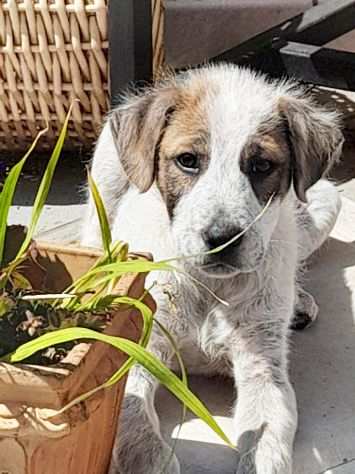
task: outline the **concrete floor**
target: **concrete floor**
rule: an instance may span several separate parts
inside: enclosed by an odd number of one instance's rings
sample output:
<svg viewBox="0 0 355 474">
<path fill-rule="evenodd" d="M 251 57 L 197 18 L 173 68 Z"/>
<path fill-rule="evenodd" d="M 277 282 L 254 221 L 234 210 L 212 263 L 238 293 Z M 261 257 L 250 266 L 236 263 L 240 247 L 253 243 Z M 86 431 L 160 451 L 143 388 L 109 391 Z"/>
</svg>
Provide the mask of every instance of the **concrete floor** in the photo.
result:
<svg viewBox="0 0 355 474">
<path fill-rule="evenodd" d="M 338 106 L 346 110 L 347 118 L 346 125 L 347 143 L 342 163 L 338 166 L 333 175 L 338 182 L 343 201 L 343 209 L 330 239 L 313 261 L 308 276 L 307 287 L 316 298 L 320 306 L 320 316 L 316 324 L 308 330 L 293 335 L 291 347 L 291 377 L 297 395 L 299 411 L 299 429 L 296 437 L 294 474 L 355 474 L 355 245 L 355 165 L 354 102 L 345 94 L 332 92 L 332 98 Z M 81 218 L 83 213 L 82 194 L 78 191 L 85 180 L 84 166 L 74 157 L 67 157 L 60 164 L 52 190 L 39 227 L 38 238 L 70 243 L 78 239 Z M 177 453 L 182 463 L 182 474 L 234 474 L 234 453 L 222 445 L 209 429 L 190 415 L 182 428 L 177 446 Z M 230 414 L 233 398 L 233 386 L 229 380 L 192 377 L 190 382 L 193 389 L 206 404 L 227 432 L 232 436 Z M 34 188 L 38 182 L 37 173 L 28 169 L 22 180 L 11 215 L 11 223 L 28 223 Z M 173 436 L 181 416 L 181 406 L 162 389 L 158 396 L 157 405 L 163 420 L 163 433 L 168 437 Z"/>
<path fill-rule="evenodd" d="M 86 177 L 85 165 L 86 161 L 79 161 L 76 156 L 65 155 L 59 161 L 51 189 L 38 226 L 36 235 L 37 239 L 70 243 L 79 240 L 80 222 L 83 214 L 85 195 L 84 188 Z M 41 162 L 28 160 L 26 164 L 15 196 L 14 205 L 11 210 L 9 218 L 10 224 L 25 224 L 30 221 L 32 204 L 45 166 L 45 158 Z"/>
</svg>

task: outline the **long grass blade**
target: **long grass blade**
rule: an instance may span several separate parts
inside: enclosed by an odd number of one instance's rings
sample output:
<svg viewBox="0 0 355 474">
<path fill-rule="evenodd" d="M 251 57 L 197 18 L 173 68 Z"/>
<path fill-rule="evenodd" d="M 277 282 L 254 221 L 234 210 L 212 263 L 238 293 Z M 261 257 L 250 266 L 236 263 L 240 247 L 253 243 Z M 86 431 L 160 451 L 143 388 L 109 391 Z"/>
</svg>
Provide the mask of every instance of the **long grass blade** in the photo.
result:
<svg viewBox="0 0 355 474">
<path fill-rule="evenodd" d="M 87 173 L 88 183 L 91 194 L 95 204 L 96 211 L 100 226 L 103 247 L 104 251 L 108 256 L 110 261 L 112 261 L 111 250 L 112 237 L 109 223 L 108 218 L 103 201 L 100 194 L 96 184 L 88 169 Z"/>
<path fill-rule="evenodd" d="M 121 262 L 102 265 L 88 272 L 87 276 L 90 277 L 95 274 L 107 273 L 101 277 L 97 279 L 96 284 L 101 284 L 110 280 L 114 277 L 118 277 L 123 275 L 128 272 L 143 273 L 154 271 L 160 271 L 177 272 L 182 274 L 209 293 L 214 298 L 220 303 L 229 307 L 229 303 L 221 298 L 202 282 L 187 272 L 171 265 L 169 260 L 155 262 L 151 262 L 143 260 L 135 260 L 131 261 Z"/>
<path fill-rule="evenodd" d="M 27 159 L 35 148 L 41 136 L 47 132 L 48 128 L 40 131 L 37 135 L 31 146 L 23 157 L 10 171 L 4 183 L 0 196 L 0 268 L 3 261 L 5 245 L 7 224 L 9 211 L 13 201 L 13 199 L 20 174 Z"/>
<path fill-rule="evenodd" d="M 177 376 L 166 367 L 152 354 L 138 344 L 122 338 L 102 334 L 89 329 L 81 328 L 70 328 L 55 331 L 41 336 L 34 341 L 30 341 L 17 349 L 9 358 L 11 363 L 19 362 L 28 357 L 39 350 L 47 348 L 59 343 L 82 339 L 93 339 L 110 344 L 120 350 L 132 357 L 147 370 L 153 375 L 196 415 L 202 420 L 227 444 L 235 450 L 235 447 L 217 423 L 204 405 L 184 384 Z"/>
<path fill-rule="evenodd" d="M 57 141 L 49 161 L 38 189 L 33 207 L 31 218 L 26 237 L 17 255 L 15 260 L 19 259 L 26 251 L 31 242 L 43 208 L 46 201 L 56 167 L 61 151 L 63 147 L 67 131 L 68 125 L 74 102 L 73 102 L 70 107 L 66 117 L 64 123 Z"/>
<path fill-rule="evenodd" d="M 97 260 L 88 272 L 78 279 L 65 290 L 65 293 L 71 293 L 84 295 L 88 291 L 94 290 L 97 295 L 97 289 L 100 284 L 97 280 L 98 280 L 98 276 L 94 274 L 90 274 L 91 271 L 103 265 L 110 263 L 106 254 L 105 254 Z M 122 241 L 118 241 L 113 243 L 111 247 L 111 254 L 113 261 L 118 262 L 123 261 L 127 259 L 128 251 L 128 245 Z M 75 309 L 80 301 L 79 297 L 75 299 L 60 305 L 66 309 L 71 310 Z"/>
<path fill-rule="evenodd" d="M 132 272 L 135 273 L 146 273 L 154 270 L 163 271 L 174 271 L 176 270 L 173 266 L 169 265 L 163 261 L 161 262 L 155 262 L 149 261 L 145 259 L 138 259 L 136 260 L 132 260 L 115 263 L 110 263 L 103 265 L 101 265 L 89 271 L 86 276 L 93 275 L 99 273 L 108 272 L 118 276 L 121 275 Z"/>
<path fill-rule="evenodd" d="M 64 406 L 57 414 L 63 413 L 75 405 L 84 401 L 102 389 L 108 388 L 119 381 L 123 377 L 124 377 L 136 362 L 133 357 L 129 357 L 128 359 L 108 380 L 89 391 L 77 397 Z M 126 304 L 134 307 L 140 311 L 143 319 L 143 325 L 142 334 L 138 344 L 145 348 L 149 341 L 152 329 L 153 319 L 153 313 L 149 307 L 140 301 L 129 297 L 125 297 L 119 296 L 114 303 L 118 304 Z"/>
<path fill-rule="evenodd" d="M 50 294 L 31 294 L 22 296 L 21 299 L 25 301 L 45 301 L 62 300 L 71 299 L 76 297 L 76 295 L 74 294 L 63 294 L 65 293 L 52 294 L 48 293 Z"/>
</svg>

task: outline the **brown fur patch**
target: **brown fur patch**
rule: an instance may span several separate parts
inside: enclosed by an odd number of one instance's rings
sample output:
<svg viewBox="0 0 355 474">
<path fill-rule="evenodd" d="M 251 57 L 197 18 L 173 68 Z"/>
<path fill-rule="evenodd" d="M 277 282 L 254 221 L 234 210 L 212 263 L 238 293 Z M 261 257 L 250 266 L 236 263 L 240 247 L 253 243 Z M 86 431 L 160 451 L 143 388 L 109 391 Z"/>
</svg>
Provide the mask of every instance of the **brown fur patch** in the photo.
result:
<svg viewBox="0 0 355 474">
<path fill-rule="evenodd" d="M 157 165 L 157 184 L 165 200 L 169 214 L 172 216 L 175 206 L 182 195 L 188 193 L 198 179 L 199 175 L 207 169 L 210 155 L 209 142 L 208 124 L 206 119 L 207 113 L 205 109 L 204 100 L 206 92 L 206 87 L 198 83 L 186 90 L 180 91 L 179 98 L 174 111 L 170 117 L 159 147 Z M 191 153 L 199 157 L 201 167 L 198 175 L 190 175 L 183 172 L 175 163 L 175 158 L 184 153 Z"/>
<path fill-rule="evenodd" d="M 249 176 L 250 182 L 257 197 L 260 203 L 264 203 L 273 195 L 277 196 L 282 198 L 287 192 L 290 186 L 292 179 L 292 157 L 285 132 L 281 127 L 273 131 L 261 133 L 251 138 L 242 153 L 240 164 L 242 172 Z M 256 161 L 261 161 L 266 160 L 270 162 L 272 166 L 271 171 L 264 173 L 257 173 L 253 172 L 253 166 Z"/>
<path fill-rule="evenodd" d="M 173 86 L 158 90 L 154 90 L 149 93 L 133 96 L 122 106 L 115 109 L 110 116 L 110 123 L 112 136 L 122 165 L 130 181 L 135 184 L 140 191 L 144 192 L 148 190 L 154 181 L 155 161 L 156 150 L 158 146 L 166 124 L 169 111 L 174 105 L 177 99 L 177 89 Z"/>
</svg>

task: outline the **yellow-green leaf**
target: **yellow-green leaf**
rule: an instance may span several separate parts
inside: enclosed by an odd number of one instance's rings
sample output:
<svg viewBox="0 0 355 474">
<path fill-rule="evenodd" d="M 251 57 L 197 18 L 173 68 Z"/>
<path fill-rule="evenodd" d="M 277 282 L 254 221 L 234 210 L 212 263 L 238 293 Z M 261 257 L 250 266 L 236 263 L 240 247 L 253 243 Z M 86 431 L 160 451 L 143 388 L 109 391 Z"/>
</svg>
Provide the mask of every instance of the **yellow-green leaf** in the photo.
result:
<svg viewBox="0 0 355 474">
<path fill-rule="evenodd" d="M 108 219 L 104 204 L 96 184 L 89 171 L 87 172 L 88 182 L 89 188 L 96 207 L 96 211 L 100 226 L 103 248 L 105 252 L 108 256 L 110 261 L 112 261 L 111 254 L 111 248 L 112 238 Z"/>
<path fill-rule="evenodd" d="M 71 113 L 74 103 L 72 103 L 70 107 L 59 136 L 49 161 L 38 189 L 33 207 L 31 218 L 26 237 L 17 255 L 15 260 L 19 259 L 26 251 L 31 242 L 48 194 L 56 167 L 65 139 Z"/>
<path fill-rule="evenodd" d="M 1 267 L 3 260 L 5 244 L 7 223 L 8 218 L 9 210 L 12 204 L 15 191 L 17 183 L 21 173 L 23 167 L 27 159 L 30 155 L 36 146 L 39 139 L 48 129 L 44 129 L 38 133 L 35 139 L 25 155 L 16 165 L 12 167 L 4 183 L 0 196 L 0 267 Z"/>
</svg>

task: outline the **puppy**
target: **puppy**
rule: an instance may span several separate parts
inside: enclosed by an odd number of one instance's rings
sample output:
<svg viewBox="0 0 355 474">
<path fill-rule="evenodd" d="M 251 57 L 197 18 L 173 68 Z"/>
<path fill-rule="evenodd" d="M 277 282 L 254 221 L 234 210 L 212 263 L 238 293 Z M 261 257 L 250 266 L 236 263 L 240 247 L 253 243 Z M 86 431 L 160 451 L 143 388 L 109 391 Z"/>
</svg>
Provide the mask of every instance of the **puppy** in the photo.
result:
<svg viewBox="0 0 355 474">
<path fill-rule="evenodd" d="M 235 473 L 288 474 L 292 473 L 292 447 L 297 424 L 296 397 L 289 381 L 287 360 L 289 328 L 297 303 L 304 313 L 316 311 L 312 297 L 297 289 L 297 273 L 301 264 L 325 240 L 333 226 L 339 211 L 339 199 L 333 184 L 320 179 L 340 154 L 343 140 L 337 115 L 315 104 L 297 85 L 285 81 L 275 82 L 248 70 L 229 65 L 218 65 L 189 71 L 163 81 L 152 88 L 128 96 L 109 116 L 98 141 L 92 165 L 92 173 L 102 194 L 112 226 L 114 238 L 129 242 L 131 250 L 150 251 L 156 260 L 178 256 L 193 256 L 176 263 L 185 271 L 206 285 L 230 305 L 225 306 L 183 274 L 153 274 L 149 277 L 157 282 L 152 291 L 158 305 L 156 317 L 176 339 L 189 373 L 227 374 L 234 377 L 237 393 L 234 415 L 235 441 L 239 450 L 235 466 Z M 142 368 L 136 366 L 130 373 L 110 469 L 111 474 L 159 474 L 170 456 L 170 448 L 161 436 L 153 399 L 158 382 Z M 85 245 L 100 245 L 100 234 L 93 204 L 90 199 L 82 238 Z M 149 347 L 164 363 L 174 367 L 172 348 L 157 329 L 153 334 Z M 218 253 L 206 255 L 206 251 L 216 248 L 246 229 L 243 236 Z M 165 472 L 176 474 L 180 472 L 179 463 L 174 455 Z"/>
</svg>

